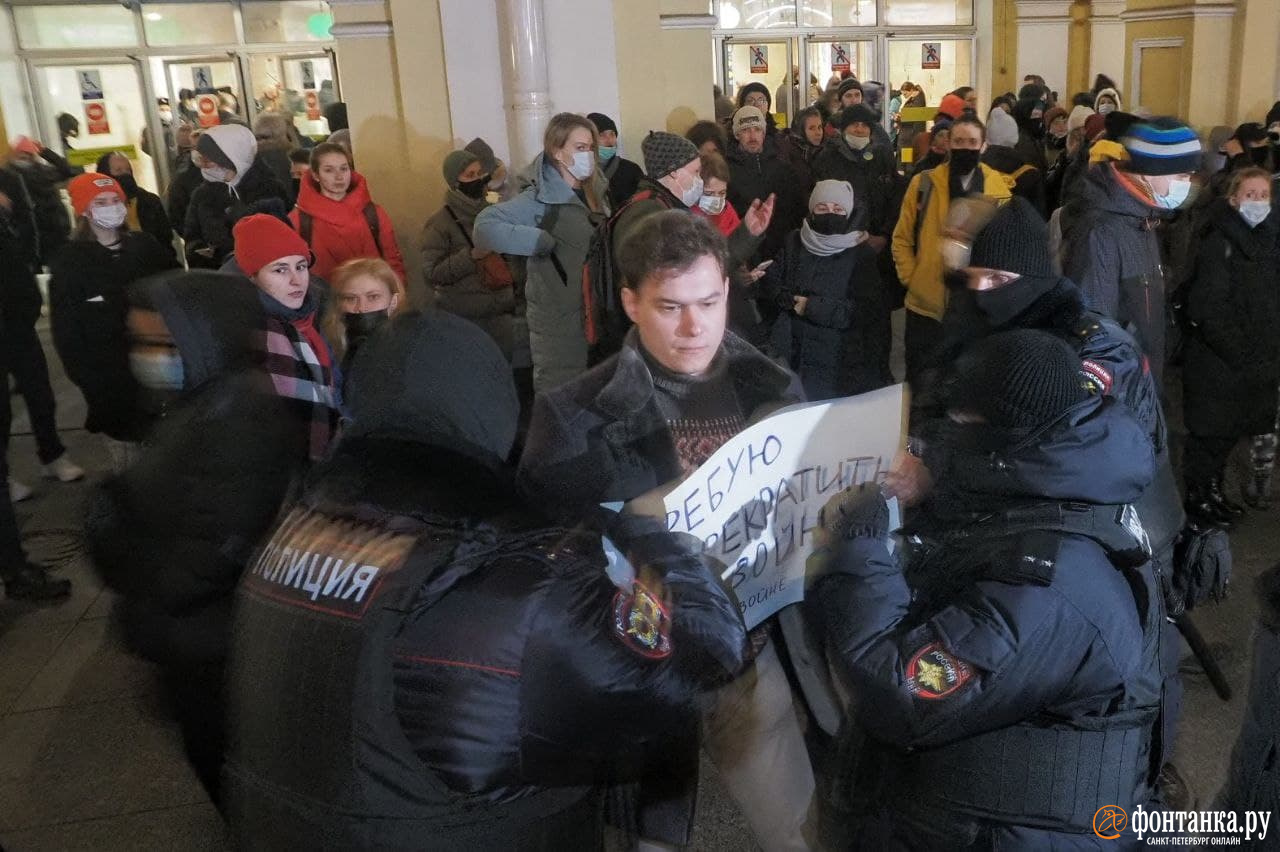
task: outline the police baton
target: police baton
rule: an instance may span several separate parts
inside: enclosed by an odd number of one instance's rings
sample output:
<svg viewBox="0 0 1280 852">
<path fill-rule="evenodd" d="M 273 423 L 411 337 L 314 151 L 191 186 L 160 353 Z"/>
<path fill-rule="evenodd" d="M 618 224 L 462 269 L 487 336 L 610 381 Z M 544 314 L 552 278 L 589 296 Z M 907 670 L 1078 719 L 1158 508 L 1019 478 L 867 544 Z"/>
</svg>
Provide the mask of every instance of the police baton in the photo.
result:
<svg viewBox="0 0 1280 852">
<path fill-rule="evenodd" d="M 1224 701 L 1231 701 L 1232 690 L 1203 636 L 1191 620 L 1189 614 L 1184 611 L 1173 620 L 1213 686 L 1218 696 Z"/>
</svg>

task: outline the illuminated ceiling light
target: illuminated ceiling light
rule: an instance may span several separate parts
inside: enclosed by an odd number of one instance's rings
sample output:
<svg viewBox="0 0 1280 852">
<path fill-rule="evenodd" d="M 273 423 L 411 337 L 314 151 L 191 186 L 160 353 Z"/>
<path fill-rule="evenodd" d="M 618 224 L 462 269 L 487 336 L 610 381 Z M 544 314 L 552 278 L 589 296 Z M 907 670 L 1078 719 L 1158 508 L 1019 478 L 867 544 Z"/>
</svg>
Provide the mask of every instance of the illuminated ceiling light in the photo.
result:
<svg viewBox="0 0 1280 852">
<path fill-rule="evenodd" d="M 722 2 L 720 6 L 720 15 L 719 24 L 722 29 L 733 29 L 737 28 L 741 21 L 741 16 L 737 6 L 730 2 Z"/>
<path fill-rule="evenodd" d="M 158 12 L 153 11 L 145 13 L 144 17 L 149 21 L 155 22 L 163 19 L 163 15 Z"/>
</svg>

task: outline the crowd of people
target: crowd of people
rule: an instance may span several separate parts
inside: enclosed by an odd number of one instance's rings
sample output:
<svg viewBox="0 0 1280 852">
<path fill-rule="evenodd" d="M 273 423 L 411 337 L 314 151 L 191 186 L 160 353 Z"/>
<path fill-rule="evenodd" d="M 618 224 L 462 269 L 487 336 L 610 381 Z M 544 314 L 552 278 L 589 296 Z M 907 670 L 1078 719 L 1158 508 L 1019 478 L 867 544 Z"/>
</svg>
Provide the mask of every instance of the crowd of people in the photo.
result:
<svg viewBox="0 0 1280 852">
<path fill-rule="evenodd" d="M 46 365 L 34 327 L 42 306 L 35 275 L 47 266 L 53 343 L 109 459 L 110 477 L 93 489 L 84 530 L 94 565 L 121 598 L 116 614 L 134 651 L 159 665 L 192 764 L 241 847 L 601 849 L 607 829 L 642 849 L 683 848 L 692 836 L 701 753 L 713 761 L 761 848 L 1094 848 L 1099 809 L 1185 806 L 1172 752 L 1181 712 L 1178 619 L 1226 585 L 1226 534 L 1248 511 L 1269 507 L 1280 391 L 1280 255 L 1280 106 L 1231 134 L 1220 170 L 1185 121 L 1123 112 L 1121 92 L 1105 77 L 1064 103 L 1037 77 L 982 113 L 971 86 L 944 95 L 931 122 L 901 119 L 928 99 L 911 81 L 894 88 L 850 77 L 777 92 L 754 82 L 686 133 L 648 132 L 637 163 L 621 155 L 618 124 L 604 113 L 554 115 L 534 161 L 509 167 L 479 138 L 443 158 L 444 201 L 420 233 L 422 309 L 416 309 L 396 233 L 359 172 L 348 132 L 314 145 L 277 114 L 175 135 L 175 174 L 164 201 L 136 185 L 128 157 L 108 153 L 86 174 L 25 137 L 0 175 L 0 358 L 27 401 L 45 475 L 66 481 L 84 476 L 58 440 Z M 800 613 L 840 685 L 846 721 L 835 734 L 814 724 L 812 660 L 773 616 L 749 631 L 718 562 L 638 509 L 641 499 L 690 475 L 744 428 L 789 405 L 869 393 L 903 379 L 912 391 L 906 448 L 882 481 L 837 493 L 818 517 Z M 1273 711 L 1256 705 L 1220 805 L 1234 809 L 1275 807 L 1277 768 L 1255 760 L 1258 741 L 1277 742 Z M 9 501 L 0 501 L 0 575 L 9 598 L 60 599 L 70 587 L 26 559 Z M 1186 452 L 1173 452 L 1164 391 L 1172 376 L 1181 380 Z M 1252 466 L 1237 503 L 1225 482 L 1229 456 L 1247 438 Z M 905 309 L 905 376 L 895 377 L 893 313 Z M 902 529 L 890 529 L 889 497 L 906 508 Z M 1273 571 L 1263 611 L 1280 611 Z M 14 501 L 30 490 L 6 476 Z"/>
</svg>

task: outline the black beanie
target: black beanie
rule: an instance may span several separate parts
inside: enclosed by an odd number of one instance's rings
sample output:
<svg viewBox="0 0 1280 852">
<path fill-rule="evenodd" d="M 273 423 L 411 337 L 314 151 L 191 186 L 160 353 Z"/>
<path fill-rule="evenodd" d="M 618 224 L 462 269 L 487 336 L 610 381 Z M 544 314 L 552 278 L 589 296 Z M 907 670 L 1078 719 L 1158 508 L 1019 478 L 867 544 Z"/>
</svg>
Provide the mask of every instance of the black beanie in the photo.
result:
<svg viewBox="0 0 1280 852">
<path fill-rule="evenodd" d="M 609 131 L 616 133 L 618 132 L 618 128 L 616 124 L 612 119 L 605 115 L 600 113 L 589 113 L 587 117 L 595 126 L 598 133 L 603 133 Z"/>
<path fill-rule="evenodd" d="M 737 99 L 737 104 L 740 107 L 746 104 L 746 99 L 752 92 L 758 92 L 764 95 L 771 110 L 772 107 L 772 95 L 767 86 L 758 82 L 751 82 L 741 87 L 738 92 Z"/>
<path fill-rule="evenodd" d="M 969 266 L 1004 271 L 1028 277 L 1051 278 L 1055 275 L 1048 248 L 1049 236 L 1046 224 L 1034 207 L 1022 196 L 1014 196 L 1000 207 L 992 218 L 973 240 Z"/>
<path fill-rule="evenodd" d="M 1043 331 L 1020 329 L 992 335 L 979 341 L 959 359 L 950 404 L 950 408 L 982 415 L 990 425 L 1000 428 L 1033 429 L 1046 425 L 1089 396 L 1082 379 L 1080 358 L 1063 340 Z"/>
<path fill-rule="evenodd" d="M 877 115 L 869 108 L 861 103 L 841 110 L 836 119 L 836 128 L 842 131 L 855 122 L 865 123 L 869 126 L 873 126 L 879 123 Z"/>
</svg>

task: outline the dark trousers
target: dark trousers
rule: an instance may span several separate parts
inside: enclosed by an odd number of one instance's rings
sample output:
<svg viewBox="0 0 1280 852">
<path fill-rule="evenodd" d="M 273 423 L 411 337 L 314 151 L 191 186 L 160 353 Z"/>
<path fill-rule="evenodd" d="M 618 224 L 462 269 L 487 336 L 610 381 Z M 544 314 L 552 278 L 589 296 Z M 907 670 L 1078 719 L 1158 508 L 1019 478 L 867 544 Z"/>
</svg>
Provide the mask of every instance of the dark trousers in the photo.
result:
<svg viewBox="0 0 1280 852">
<path fill-rule="evenodd" d="M 47 362 L 35 326 L 35 320 L 25 321 L 21 318 L 7 319 L 3 323 L 4 347 L 8 365 L 8 372 L 13 375 L 19 391 L 25 400 L 37 445 L 38 455 L 42 464 L 48 464 L 62 455 L 65 449 L 58 436 L 55 413 L 55 401 L 49 378 Z M 7 445 L 9 415 L 6 413 L 5 450 Z"/>
<path fill-rule="evenodd" d="M 8 388 L 4 387 L 0 389 L 0 488 L 5 489 L 0 497 L 0 579 L 6 579 L 14 575 L 26 562 L 26 557 L 21 545 L 20 535 L 16 519 L 7 489 L 8 468 L 6 451 L 9 437 L 11 412 Z M 0 376 L 7 375 L 4 347 L 0 347 Z"/>
<path fill-rule="evenodd" d="M 911 386 L 913 394 L 921 393 L 921 382 L 926 380 L 925 374 L 934 366 L 934 358 L 943 338 L 943 328 L 941 322 L 907 310 L 904 337 L 906 380 Z"/>
<path fill-rule="evenodd" d="M 1221 476 L 1231 452 L 1239 439 L 1191 434 L 1188 437 L 1184 453 L 1184 478 L 1188 487 L 1199 487 L 1207 483 L 1210 479 Z"/>
<path fill-rule="evenodd" d="M 163 671 L 163 681 L 176 720 L 180 726 L 187 758 L 213 804 L 221 810 L 223 806 L 221 794 L 221 772 L 226 750 L 226 715 L 224 695 L 225 662 L 219 661 L 166 666 Z"/>
</svg>

